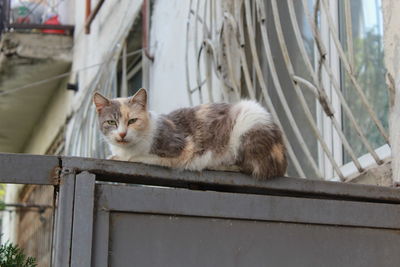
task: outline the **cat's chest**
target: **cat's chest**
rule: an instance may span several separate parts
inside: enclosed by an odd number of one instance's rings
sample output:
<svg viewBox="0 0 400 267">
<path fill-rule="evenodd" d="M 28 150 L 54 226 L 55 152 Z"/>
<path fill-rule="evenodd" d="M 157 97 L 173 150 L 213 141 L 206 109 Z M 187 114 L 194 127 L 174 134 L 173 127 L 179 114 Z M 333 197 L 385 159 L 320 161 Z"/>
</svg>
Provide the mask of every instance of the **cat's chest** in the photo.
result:
<svg viewBox="0 0 400 267">
<path fill-rule="evenodd" d="M 111 145 L 110 148 L 113 155 L 118 156 L 116 157 L 120 160 L 127 161 L 132 161 L 134 158 L 143 156 L 149 153 L 148 152 L 145 148 L 142 148 L 139 146 L 135 148 L 128 147 L 124 148 L 123 148 L 116 146 Z"/>
</svg>

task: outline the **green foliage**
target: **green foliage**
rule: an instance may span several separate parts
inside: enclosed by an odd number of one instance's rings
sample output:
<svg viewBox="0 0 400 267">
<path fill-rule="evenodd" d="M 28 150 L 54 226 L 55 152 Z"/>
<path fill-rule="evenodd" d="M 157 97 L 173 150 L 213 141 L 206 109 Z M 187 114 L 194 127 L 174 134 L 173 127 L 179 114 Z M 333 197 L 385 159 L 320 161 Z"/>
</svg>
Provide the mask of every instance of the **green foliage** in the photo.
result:
<svg viewBox="0 0 400 267">
<path fill-rule="evenodd" d="M 5 192 L 6 184 L 0 184 L 0 200 L 4 200 Z"/>
<path fill-rule="evenodd" d="M 36 259 L 32 257 L 28 257 L 24 254 L 22 249 L 17 246 L 10 243 L 8 243 L 0 245 L 0 267 L 35 267 L 37 266 Z"/>
<path fill-rule="evenodd" d="M 386 87 L 385 76 L 386 70 L 384 64 L 384 54 L 382 42 L 382 35 L 375 33 L 374 28 L 353 40 L 354 50 L 353 58 L 354 62 L 354 73 L 369 102 L 372 106 L 378 118 L 386 129 L 388 128 L 388 105 L 389 101 L 388 96 L 388 91 Z M 344 93 L 349 102 L 351 109 L 367 138 L 370 143 L 376 148 L 386 143 L 385 142 L 363 105 L 347 73 L 343 73 L 344 79 Z M 345 133 L 357 156 L 367 153 L 367 150 L 361 142 L 357 134 L 353 129 L 349 121 L 345 116 L 343 120 Z M 346 157 L 348 161 L 351 158 Z"/>
</svg>

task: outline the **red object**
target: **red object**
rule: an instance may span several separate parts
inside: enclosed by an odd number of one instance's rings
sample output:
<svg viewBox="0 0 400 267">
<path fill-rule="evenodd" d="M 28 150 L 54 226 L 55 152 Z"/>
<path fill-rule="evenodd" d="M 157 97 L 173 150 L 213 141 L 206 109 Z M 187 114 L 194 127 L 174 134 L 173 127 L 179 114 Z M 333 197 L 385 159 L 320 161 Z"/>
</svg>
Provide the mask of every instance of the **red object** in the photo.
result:
<svg viewBox="0 0 400 267">
<path fill-rule="evenodd" d="M 55 15 L 46 20 L 43 24 L 48 25 L 60 25 L 59 18 L 58 20 L 58 15 Z M 65 34 L 65 30 L 53 29 L 45 29 L 41 31 L 43 32 L 41 33 L 52 34 Z"/>
<path fill-rule="evenodd" d="M 27 17 L 21 17 L 16 19 L 16 23 L 21 24 L 28 24 L 30 23 L 30 19 Z"/>
</svg>

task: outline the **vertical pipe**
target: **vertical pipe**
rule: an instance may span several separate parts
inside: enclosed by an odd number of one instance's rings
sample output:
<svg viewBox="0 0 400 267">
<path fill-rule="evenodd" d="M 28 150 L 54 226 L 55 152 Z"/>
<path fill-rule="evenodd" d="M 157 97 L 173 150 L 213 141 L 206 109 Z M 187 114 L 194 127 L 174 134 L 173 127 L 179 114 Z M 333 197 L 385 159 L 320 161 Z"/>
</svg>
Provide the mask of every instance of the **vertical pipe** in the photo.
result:
<svg viewBox="0 0 400 267">
<path fill-rule="evenodd" d="M 91 0 L 86 0 L 86 4 L 85 17 L 85 22 L 87 21 L 90 15 L 91 9 Z"/>
<path fill-rule="evenodd" d="M 148 49 L 149 43 L 148 44 L 149 38 L 148 36 L 149 32 L 149 14 L 150 14 L 148 6 L 148 0 L 143 0 L 142 9 L 141 11 L 142 15 L 142 70 L 142 87 L 147 89 L 150 90 L 150 77 L 149 73 L 150 69 L 150 64 L 154 59 L 149 53 Z M 150 94 L 150 100 L 151 98 L 151 92 Z"/>
<path fill-rule="evenodd" d="M 127 97 L 128 95 L 128 90 L 127 71 L 127 43 L 125 40 L 122 53 L 122 68 L 121 87 L 121 97 Z"/>
<path fill-rule="evenodd" d="M 149 39 L 148 35 L 149 31 L 149 10 L 148 8 L 149 0 L 144 0 L 142 6 L 142 46 L 144 50 L 145 56 L 152 61 L 154 60 L 153 56 L 150 55 L 148 48 L 148 43 Z"/>
<path fill-rule="evenodd" d="M 4 18 L 3 16 L 4 23 L 3 28 L 4 26 L 4 30 L 8 30 L 9 29 L 10 19 L 10 0 L 4 0 L 3 2 Z"/>
</svg>

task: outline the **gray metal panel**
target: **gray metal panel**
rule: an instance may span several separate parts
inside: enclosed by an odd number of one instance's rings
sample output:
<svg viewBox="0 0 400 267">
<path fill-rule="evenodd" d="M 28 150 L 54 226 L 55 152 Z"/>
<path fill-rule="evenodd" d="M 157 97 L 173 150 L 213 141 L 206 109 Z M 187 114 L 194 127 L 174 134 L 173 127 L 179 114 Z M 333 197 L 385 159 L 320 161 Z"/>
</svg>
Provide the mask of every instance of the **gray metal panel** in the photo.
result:
<svg viewBox="0 0 400 267">
<path fill-rule="evenodd" d="M 95 180 L 95 175 L 87 172 L 82 172 L 76 176 L 75 187 L 74 212 L 73 221 L 71 259 L 71 267 L 91 266 L 91 251 L 93 224 Z"/>
<path fill-rule="evenodd" d="M 50 185 L 58 183 L 59 159 L 57 156 L 45 156 L 22 154 L 10 154 L 0 153 L 0 183 L 34 184 Z"/>
<path fill-rule="evenodd" d="M 256 195 L 198 191 L 183 189 L 179 189 L 114 185 L 98 185 L 100 191 L 99 204 L 111 211 L 137 212 L 148 213 L 171 214 L 216 217 L 277 221 L 302 223 L 323 224 L 400 229 L 400 205 L 380 203 L 360 202 L 337 200 L 315 199 Z"/>
<path fill-rule="evenodd" d="M 400 190 L 396 188 L 392 188 L 364 185 L 351 184 L 285 177 L 276 178 L 265 181 L 261 181 L 244 174 L 233 172 L 226 172 L 208 171 L 198 172 L 182 171 L 156 166 L 127 162 L 84 158 L 64 157 L 62 159 L 64 166 L 81 171 L 86 170 L 96 174 L 98 180 L 165 186 L 176 187 L 181 187 L 195 189 L 264 194 L 296 195 L 310 197 L 318 197 L 338 199 L 356 199 L 359 201 L 375 201 L 400 203 Z"/>
<path fill-rule="evenodd" d="M 282 223 L 251 220 L 238 220 L 183 216 L 169 216 L 145 214 L 119 213 L 111 213 L 110 246 L 109 266 L 117 267 L 134 266 L 158 266 L 169 267 L 188 266 L 192 267 L 217 266 L 242 266 L 246 267 L 257 266 L 283 266 L 310 267 L 314 266 L 353 267 L 400 266 L 400 254 L 398 250 L 400 243 L 400 233 L 394 230 L 390 230 L 300 224 Z"/>
<path fill-rule="evenodd" d="M 56 218 L 54 230 L 54 236 L 55 234 L 54 243 L 54 256 L 52 260 L 53 262 L 52 266 L 62 267 L 66 267 L 70 266 L 70 253 L 71 245 L 72 225 L 73 211 L 74 201 L 75 179 L 75 173 L 68 173 L 61 176 L 59 192 L 56 205 Z"/>
<path fill-rule="evenodd" d="M 94 225 L 94 232 L 92 250 L 92 265 L 90 266 L 97 267 L 108 267 L 109 243 L 109 212 L 104 210 L 100 206 L 96 213 Z"/>
</svg>

